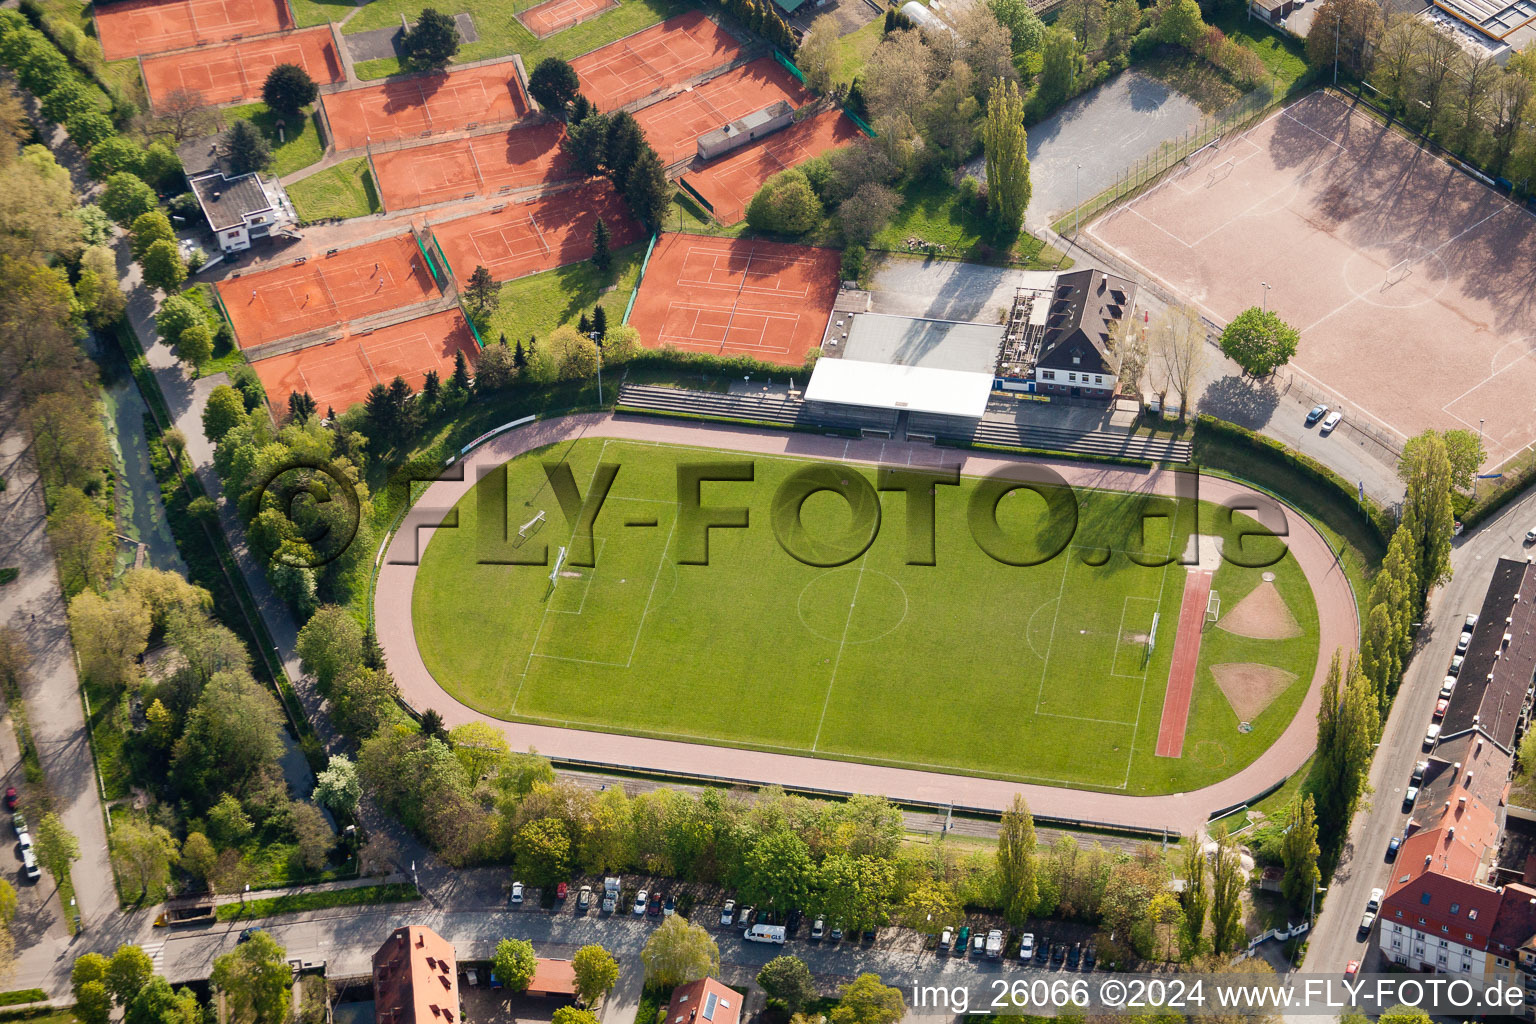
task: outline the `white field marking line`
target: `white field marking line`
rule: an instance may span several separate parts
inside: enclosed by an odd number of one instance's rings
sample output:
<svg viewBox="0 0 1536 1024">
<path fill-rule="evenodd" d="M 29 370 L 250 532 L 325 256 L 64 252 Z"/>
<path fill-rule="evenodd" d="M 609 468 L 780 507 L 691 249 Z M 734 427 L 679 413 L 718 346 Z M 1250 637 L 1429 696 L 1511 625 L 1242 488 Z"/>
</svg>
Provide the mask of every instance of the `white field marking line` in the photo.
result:
<svg viewBox="0 0 1536 1024">
<path fill-rule="evenodd" d="M 583 584 L 581 598 L 576 609 L 554 609 L 553 614 L 560 614 L 579 615 L 583 614 L 585 602 L 592 588 L 592 582 L 599 569 L 601 561 L 601 554 L 605 547 L 607 536 L 596 537 L 596 548 L 594 552 L 594 559 L 595 565 L 589 570 L 583 570 L 581 580 Z"/>
<path fill-rule="evenodd" d="M 1502 374 L 1526 362 L 1532 361 L 1532 355 L 1526 354 L 1518 357 L 1510 362 L 1500 369 L 1491 373 L 1443 405 L 1440 410 L 1461 419 L 1458 415 L 1450 411 L 1450 407 Z M 1508 342 L 1495 351 L 1494 355 L 1513 344 L 1519 344 L 1519 340 L 1512 342 Z"/>
<path fill-rule="evenodd" d="M 1033 711 L 1036 716 L 1040 714 L 1040 706 L 1043 701 L 1043 692 L 1044 684 L 1048 675 L 1050 657 L 1054 649 L 1054 637 L 1058 622 L 1061 603 L 1067 572 L 1070 565 L 1071 558 L 1063 559 L 1064 565 L 1052 618 L 1052 623 L 1043 664 L 1039 686 L 1037 690 L 1037 701 Z"/>
<path fill-rule="evenodd" d="M 529 649 L 519 684 L 508 713 L 514 713 L 541 637 L 549 616 L 549 604 L 546 600 L 539 625 Z M 593 474 L 588 484 L 588 494 L 593 485 L 598 469 L 601 466 L 608 442 L 605 438 L 594 466 Z M 574 541 L 576 524 L 572 524 L 568 538 L 568 545 Z"/>
<path fill-rule="evenodd" d="M 1389 432 L 1406 441 L 1410 436 L 1391 424 L 1391 422 L 1363 404 L 1359 399 L 1342 393 L 1330 387 L 1311 373 L 1299 366 L 1291 366 L 1292 371 L 1305 377 L 1319 387 L 1327 391 L 1331 391 L 1340 396 L 1340 401 L 1349 401 L 1354 405 L 1355 409 L 1363 413 Z"/>
<path fill-rule="evenodd" d="M 756 247 L 748 250 L 746 263 L 741 272 L 742 276 L 737 288 L 735 298 L 730 309 L 723 336 L 720 345 L 720 352 L 723 353 L 735 315 L 741 299 L 741 289 L 745 287 L 746 275 L 750 270 L 751 263 Z"/>
<path fill-rule="evenodd" d="M 486 178 L 481 170 L 475 151 L 472 140 L 468 140 L 465 146 L 471 158 L 472 168 L 475 175 L 477 191 L 483 192 L 487 190 Z"/>
<path fill-rule="evenodd" d="M 827 687 L 823 706 L 814 738 L 810 749 L 815 752 L 819 745 L 819 739 L 830 702 L 842 654 L 846 645 L 846 639 L 855 611 L 857 599 L 860 591 L 868 557 L 867 551 L 861 558 L 854 591 L 850 601 L 841 640 L 834 658 L 833 666 Z"/>
<path fill-rule="evenodd" d="M 1123 638 L 1126 615 L 1131 601 L 1146 601 L 1154 604 L 1154 610 L 1157 604 L 1152 598 L 1129 595 L 1123 601 L 1120 623 L 1116 633 L 1117 641 L 1116 652 L 1118 656 L 1119 645 L 1124 643 Z M 1114 671 L 1114 665 L 1118 657 L 1112 662 L 1111 675 L 1121 678 L 1135 679 L 1141 677 L 1144 681 L 1147 668 L 1138 673 L 1121 673 Z"/>
<path fill-rule="evenodd" d="M 547 244 L 535 217 L 530 213 L 528 219 L 529 224 L 533 228 L 536 240 L 538 241 L 542 255 L 547 256 L 551 255 L 551 249 Z"/>
<path fill-rule="evenodd" d="M 1144 710 L 1147 678 L 1152 663 L 1148 658 L 1147 669 L 1143 672 L 1142 687 L 1137 704 L 1137 715 L 1131 734 L 1131 742 L 1127 762 L 1126 772 L 1119 789 L 1128 788 L 1129 777 L 1134 763 L 1134 754 L 1140 721 Z M 1160 584 L 1157 606 L 1160 610 L 1165 593 L 1167 580 L 1170 572 L 1177 564 L 1175 560 L 1164 566 L 1163 578 Z M 1176 545 L 1176 531 L 1170 529 L 1170 546 L 1168 554 L 1173 557 Z M 1197 537 L 1201 528 L 1198 503 L 1195 510 L 1195 530 Z M 1195 546 L 1198 554 L 1198 538 Z M 1198 673 L 1198 661 L 1196 668 Z M 1191 701 L 1193 697 L 1192 688 Z"/>
<path fill-rule="evenodd" d="M 654 592 L 666 562 L 667 554 L 670 548 L 679 516 L 674 514 L 672 526 L 669 530 L 668 536 L 660 555 L 657 566 L 642 614 L 637 625 L 635 636 L 629 657 L 626 662 L 626 669 L 632 664 L 649 615 L 649 610 L 654 598 Z"/>
</svg>

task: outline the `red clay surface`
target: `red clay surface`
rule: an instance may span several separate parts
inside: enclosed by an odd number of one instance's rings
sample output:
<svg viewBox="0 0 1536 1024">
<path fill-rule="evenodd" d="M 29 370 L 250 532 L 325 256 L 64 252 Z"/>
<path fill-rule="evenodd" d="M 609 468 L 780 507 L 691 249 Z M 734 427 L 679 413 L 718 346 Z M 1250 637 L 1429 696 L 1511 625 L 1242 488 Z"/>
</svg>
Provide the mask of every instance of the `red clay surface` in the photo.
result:
<svg viewBox="0 0 1536 1024">
<path fill-rule="evenodd" d="M 635 117 L 665 166 L 696 154 L 698 137 L 781 100 L 799 108 L 812 97 L 783 66 L 771 58 L 760 58 L 661 102 L 655 103 L 636 112 Z"/>
<path fill-rule="evenodd" d="M 243 36 L 274 32 L 293 26 L 284 0 L 122 0 L 93 6 L 93 13 L 104 58 L 114 60 L 225 41 Z"/>
<path fill-rule="evenodd" d="M 598 750 L 604 762 L 648 771 L 730 777 L 752 785 L 778 784 L 841 793 L 884 794 L 892 799 L 1005 810 L 1016 793 L 1024 795 L 1035 814 L 1194 835 L 1212 810 L 1241 804 L 1297 770 L 1315 750 L 1317 710 L 1334 650 L 1356 648 L 1356 602 L 1326 540 L 1302 516 L 1289 522 L 1287 543 L 1313 588 L 1319 619 L 1319 654 L 1306 698 L 1278 740 L 1252 763 L 1220 782 L 1187 793 L 1150 797 L 1076 790 L 884 766 L 503 721 L 473 711 L 442 690 L 425 666 L 415 642 L 412 603 L 418 548 L 430 545 L 432 529 L 416 529 L 411 518 L 390 542 L 375 590 L 376 630 L 404 700 L 415 708 L 438 708 L 449 727 L 476 720 L 498 730 L 515 750 L 534 747 L 547 756 L 589 759 Z M 953 466 L 958 458 L 963 473 L 980 477 L 1038 459 L 939 450 L 930 445 L 826 437 L 780 431 L 669 422 L 641 417 L 589 414 L 540 421 L 502 433 L 464 458 L 464 480 L 435 482 L 417 499 L 422 525 L 437 521 L 424 510 L 452 508 L 487 470 L 525 452 L 579 437 L 606 437 L 873 465 Z M 1048 464 L 1069 486 L 1176 495 L 1175 472 L 1053 461 Z M 1256 500 L 1248 488 L 1227 479 L 1202 478 L 1201 498 L 1234 506 Z"/>
<path fill-rule="evenodd" d="M 431 228 L 458 281 L 467 281 L 477 266 L 485 266 L 498 282 L 589 259 L 592 252 L 592 229 L 600 215 L 611 230 L 611 246 L 617 249 L 639 238 L 640 229 L 610 185 L 605 181 L 525 202 L 511 203 L 499 210 L 435 224 Z"/>
<path fill-rule="evenodd" d="M 517 14 L 517 18 L 532 34 L 541 39 L 599 15 L 618 6 L 616 0 L 549 0 Z"/>
<path fill-rule="evenodd" d="M 1331 94 L 1315 93 L 1243 133 L 1088 228 L 1090 233 L 1137 264 L 1144 274 L 1197 302 L 1215 322 L 1224 322 L 1261 299 L 1258 281 L 1272 282 L 1267 304 L 1301 331 L 1301 343 L 1291 368 L 1351 421 L 1365 419 L 1402 440 L 1427 428 L 1483 429 L 1490 464 L 1497 466 L 1536 437 L 1536 294 L 1522 268 L 1536 267 L 1536 218 Z"/>
<path fill-rule="evenodd" d="M 582 92 L 602 110 L 611 110 L 739 58 L 743 51 L 736 41 L 701 12 L 694 11 L 673 18 L 573 59 L 570 64 L 578 73 Z"/>
<path fill-rule="evenodd" d="M 476 124 L 489 124 L 519 119 L 530 110 L 511 61 L 423 76 L 329 94 L 322 98 L 338 149 L 343 150 L 400 139 L 463 129 Z"/>
<path fill-rule="evenodd" d="M 840 254 L 834 250 L 772 242 L 665 233 L 653 251 L 629 320 L 640 332 L 643 345 L 653 348 L 668 347 L 720 355 L 743 355 L 793 366 L 803 365 L 808 350 L 820 344 L 839 284 Z"/>
<path fill-rule="evenodd" d="M 209 104 L 259 100 L 265 79 L 273 67 L 286 63 L 301 66 L 318 84 L 333 84 L 346 80 L 330 28 L 322 26 L 277 36 L 209 47 L 186 53 L 143 59 L 142 68 L 147 90 L 153 104 L 175 91 L 196 91 Z"/>
<path fill-rule="evenodd" d="M 830 110 L 794 124 L 758 142 L 751 144 L 711 162 L 698 172 L 687 175 L 688 182 L 711 203 L 715 217 L 723 224 L 734 224 L 744 219 L 746 206 L 761 185 L 779 171 L 795 166 L 838 146 L 848 143 L 858 135 L 858 128 L 838 110 Z"/>
<path fill-rule="evenodd" d="M 288 264 L 220 281 L 217 286 L 219 295 L 231 319 L 239 346 L 248 348 L 434 298 L 439 294 L 412 235 L 406 234 L 341 251 L 334 256 L 315 256 L 300 264 Z"/>
<path fill-rule="evenodd" d="M 1157 756 L 1175 758 L 1181 757 L 1193 693 L 1206 609 L 1213 581 L 1213 571 L 1196 571 L 1187 572 L 1184 590 L 1155 752 Z"/>
<path fill-rule="evenodd" d="M 572 179 L 580 175 L 559 145 L 564 129 L 558 122 L 517 127 L 507 132 L 450 141 L 374 155 L 373 163 L 384 208 L 391 211 Z"/>
<path fill-rule="evenodd" d="M 436 370 L 444 381 L 453 373 L 456 353 L 462 351 L 472 365 L 478 350 L 465 318 L 455 308 L 368 333 L 257 361 L 253 365 L 275 410 L 284 410 L 290 392 L 309 392 L 320 409 L 333 408 L 339 412 L 364 399 L 374 384 L 388 384 L 398 375 L 419 391 L 428 370 Z"/>
</svg>

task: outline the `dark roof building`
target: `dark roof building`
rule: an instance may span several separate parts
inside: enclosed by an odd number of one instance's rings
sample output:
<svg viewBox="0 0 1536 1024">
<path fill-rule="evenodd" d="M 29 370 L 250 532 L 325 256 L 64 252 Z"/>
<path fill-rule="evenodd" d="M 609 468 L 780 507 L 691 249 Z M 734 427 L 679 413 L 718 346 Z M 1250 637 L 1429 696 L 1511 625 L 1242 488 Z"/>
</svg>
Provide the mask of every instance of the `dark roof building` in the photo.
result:
<svg viewBox="0 0 1536 1024">
<path fill-rule="evenodd" d="M 1054 285 L 1041 350 L 1034 367 L 1037 390 L 1048 393 L 1067 393 L 1106 398 L 1114 394 L 1119 370 L 1119 361 L 1113 350 L 1114 333 L 1129 320 L 1137 292 L 1133 282 L 1093 269 L 1061 274 Z"/>
<path fill-rule="evenodd" d="M 1508 753 L 1513 754 L 1517 733 L 1527 710 L 1531 686 L 1536 676 L 1536 564 L 1500 558 L 1490 583 L 1443 722 L 1439 744 L 1476 730 Z"/>
<path fill-rule="evenodd" d="M 373 956 L 375 1019 L 378 1024 L 461 1024 L 454 946 L 424 925 L 397 928 Z"/>
</svg>

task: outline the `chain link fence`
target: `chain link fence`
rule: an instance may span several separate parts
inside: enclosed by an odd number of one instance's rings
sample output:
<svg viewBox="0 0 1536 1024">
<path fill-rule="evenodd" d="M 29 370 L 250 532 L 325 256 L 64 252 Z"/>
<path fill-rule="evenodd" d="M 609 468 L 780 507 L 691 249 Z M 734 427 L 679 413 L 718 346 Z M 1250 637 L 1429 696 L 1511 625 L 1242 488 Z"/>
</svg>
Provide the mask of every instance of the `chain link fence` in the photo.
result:
<svg viewBox="0 0 1536 1024">
<path fill-rule="evenodd" d="M 1055 221 L 1053 228 L 1059 235 L 1075 234 L 1082 223 L 1115 204 L 1138 194 L 1172 168 L 1208 148 L 1219 151 L 1221 140 L 1226 134 L 1244 129 L 1281 104 L 1291 92 L 1277 91 L 1273 83 L 1265 83 L 1215 114 L 1208 115 L 1181 136 L 1165 141 L 1154 151 L 1125 170 L 1114 184 L 1070 210 Z"/>
</svg>

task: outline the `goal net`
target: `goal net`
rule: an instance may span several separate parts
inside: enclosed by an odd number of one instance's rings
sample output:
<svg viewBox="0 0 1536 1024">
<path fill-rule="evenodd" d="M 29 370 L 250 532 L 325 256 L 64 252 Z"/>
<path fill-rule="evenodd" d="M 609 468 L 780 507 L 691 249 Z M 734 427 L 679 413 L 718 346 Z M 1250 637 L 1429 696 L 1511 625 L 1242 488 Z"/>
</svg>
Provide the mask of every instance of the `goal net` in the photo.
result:
<svg viewBox="0 0 1536 1024">
<path fill-rule="evenodd" d="M 1205 627 L 1213 625 L 1219 620 L 1220 602 L 1219 592 L 1213 590 L 1209 596 L 1204 622 Z"/>
<path fill-rule="evenodd" d="M 566 557 L 567 550 L 565 546 L 561 546 L 558 551 L 554 566 L 549 577 L 552 589 L 556 585 L 561 568 Z"/>
<path fill-rule="evenodd" d="M 546 520 L 546 511 L 540 510 L 537 514 L 518 529 L 514 546 L 519 546 L 531 536 L 541 529 Z"/>
<path fill-rule="evenodd" d="M 1235 158 L 1229 158 L 1212 168 L 1207 177 L 1206 183 L 1208 187 L 1213 185 L 1227 176 L 1235 169 Z"/>
<path fill-rule="evenodd" d="M 1382 287 L 1383 291 L 1406 278 L 1412 273 L 1413 261 L 1405 258 L 1389 268 L 1384 278 Z"/>
</svg>

